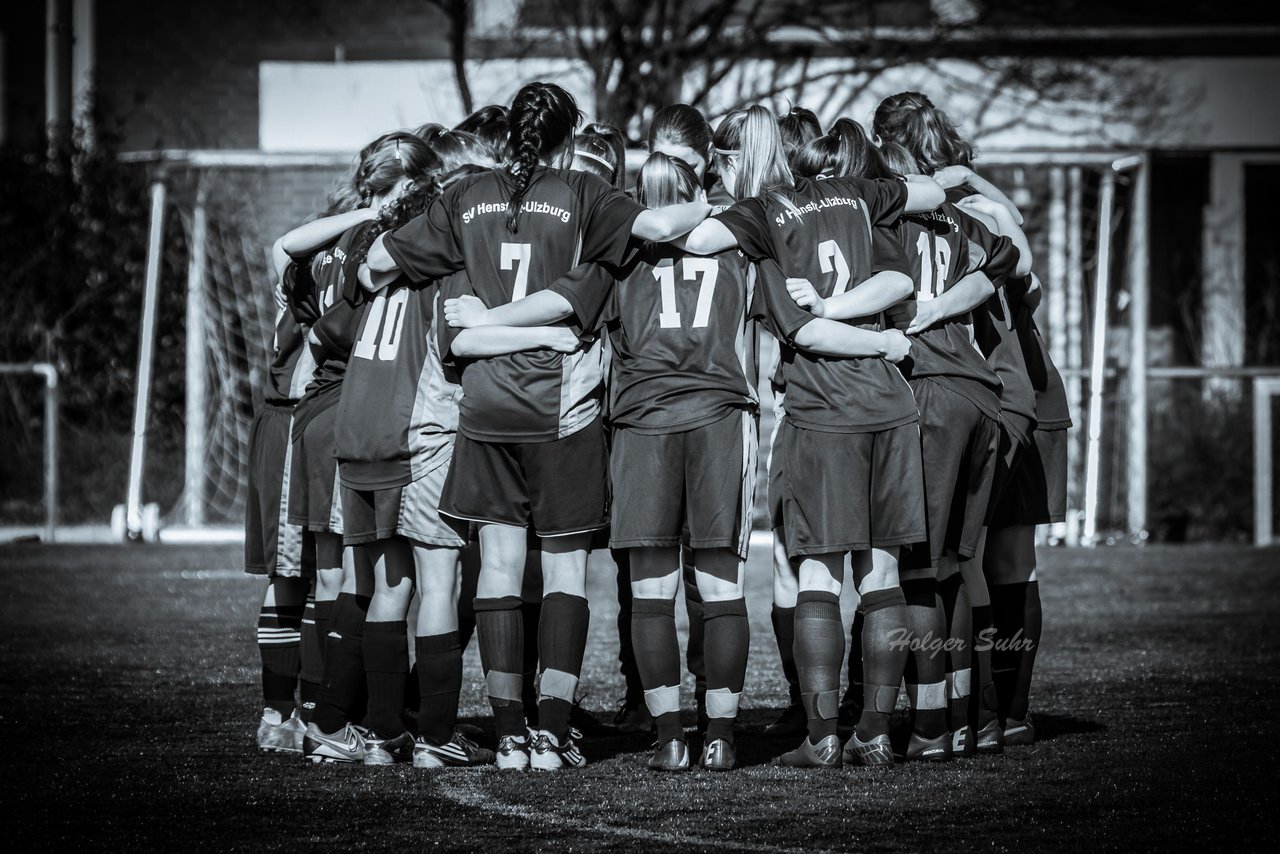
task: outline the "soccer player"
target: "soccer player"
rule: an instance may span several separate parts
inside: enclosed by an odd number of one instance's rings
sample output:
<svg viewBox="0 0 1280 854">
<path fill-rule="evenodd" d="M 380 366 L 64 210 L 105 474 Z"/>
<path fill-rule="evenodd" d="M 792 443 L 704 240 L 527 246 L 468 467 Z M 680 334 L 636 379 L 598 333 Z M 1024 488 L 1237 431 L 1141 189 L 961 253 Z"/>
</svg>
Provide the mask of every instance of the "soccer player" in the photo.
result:
<svg viewBox="0 0 1280 854">
<path fill-rule="evenodd" d="M 657 111 L 650 125 L 647 136 L 648 152 L 660 152 L 684 161 L 694 170 L 707 194 L 707 200 L 715 209 L 723 209 L 735 201 L 712 168 L 714 151 L 713 134 L 709 123 L 700 111 L 688 104 L 678 103 L 666 106 Z"/>
<path fill-rule="evenodd" d="M 892 758 L 887 734 L 907 651 L 892 640 L 905 630 L 906 606 L 898 580 L 898 548 L 925 540 L 924 497 L 916 406 L 909 387 L 891 363 L 902 360 L 910 346 L 899 330 L 880 331 L 875 315 L 912 292 L 905 260 L 886 239 L 874 237 L 874 227 L 894 222 L 904 211 L 929 211 L 943 201 L 943 191 L 931 180 L 794 179 L 785 158 L 776 120 L 767 108 L 755 106 L 726 116 L 716 131 L 717 160 L 726 186 L 741 201 L 695 228 L 684 242 L 690 251 L 710 254 L 735 246 L 761 265 L 766 320 L 785 347 L 782 359 L 787 408 L 772 454 L 771 488 L 778 488 L 788 554 L 799 576 L 794 646 L 809 737 L 780 760 L 791 767 L 836 768 L 843 761 L 836 720 L 844 643 L 839 601 L 845 555 L 850 554 L 865 616 L 863 643 L 867 698 L 852 747 Z M 789 298 L 784 276 L 816 281 L 824 299 L 855 286 L 867 304 L 859 324 L 816 318 Z M 867 761 L 862 751 L 848 761 Z"/>
<path fill-rule="evenodd" d="M 973 345 L 970 312 L 994 293 L 994 285 L 1021 264 L 1029 269 L 1031 259 L 1020 257 L 1013 244 L 947 202 L 933 212 L 903 216 L 888 229 L 909 260 L 915 289 L 910 300 L 889 310 L 896 326 L 913 337 L 912 354 L 898 365 L 911 385 L 920 414 L 929 542 L 904 553 L 899 570 L 912 638 L 957 637 L 946 661 L 924 645 L 908 659 L 907 686 L 913 712 L 911 735 L 904 753 L 907 760 L 945 761 L 968 744 L 969 621 L 966 602 L 955 597 L 960 581 L 957 559 L 969 560 L 976 553 L 989 500 L 998 438 L 999 380 Z M 908 152 L 891 142 L 884 142 L 886 165 L 857 123 L 841 118 L 829 134 L 807 145 L 796 157 L 800 174 L 869 177 L 922 172 Z M 809 284 L 790 288 L 798 303 L 820 316 L 840 319 L 860 314 L 856 290 L 822 300 Z M 940 598 L 940 580 L 946 595 Z"/>
<path fill-rule="evenodd" d="M 787 159 L 794 169 L 796 153 L 809 142 L 823 135 L 821 124 L 813 110 L 794 105 L 787 114 L 779 117 L 778 122 Z"/>
<path fill-rule="evenodd" d="M 992 621 L 996 642 L 991 654 L 999 716 L 1003 724 L 1003 742 L 1008 746 L 1034 743 L 1035 733 L 1029 710 L 1029 694 L 1042 623 L 1039 587 L 1036 575 L 1035 525 L 1064 521 L 1066 512 L 1067 432 L 1072 422 L 1062 381 L 1032 316 L 1043 292 L 1035 274 L 1010 284 L 1008 305 L 1035 394 L 1036 425 L 996 503 L 987 536 L 983 567 L 990 585 Z"/>
<path fill-rule="evenodd" d="M 988 217 L 988 223 L 996 233 L 1012 240 L 1022 258 L 1031 258 L 1030 248 L 1019 224 L 1023 217 L 999 189 L 972 171 L 973 145 L 962 136 L 946 114 L 921 93 L 903 92 L 885 99 L 876 109 L 873 128 L 881 142 L 899 142 L 923 169 L 933 174 L 948 190 L 948 198 L 969 213 Z M 1035 396 L 1005 290 L 1000 288 L 973 316 L 976 342 L 1001 381 L 1001 436 L 987 522 L 991 521 L 995 506 L 1035 428 Z M 975 640 L 970 661 L 979 690 L 972 693 L 970 726 L 975 750 L 993 753 L 1003 749 L 1003 733 L 999 723 L 992 672 L 990 635 L 992 614 L 985 570 L 986 559 L 981 548 L 977 558 L 960 564 L 964 598 L 968 600 L 972 621 L 971 634 Z M 954 612 L 962 617 L 964 609 L 958 606 Z"/>
<path fill-rule="evenodd" d="M 610 546 L 629 553 L 633 643 L 648 709 L 657 723 L 657 744 L 649 764 L 654 770 L 679 771 L 691 766 L 680 718 L 680 671 L 674 605 L 682 574 L 681 541 L 692 547 L 705 648 L 706 728 L 700 766 L 709 770 L 729 770 L 737 765 L 733 729 L 745 677 L 749 631 L 742 588 L 755 478 L 757 411 L 753 323 L 754 270 L 740 252 L 731 250 L 709 257 L 695 256 L 666 245 L 649 244 L 602 280 L 578 269 L 543 293 L 487 311 L 474 300 L 459 301 L 447 309 L 450 324 L 476 326 L 488 323 L 543 322 L 573 316 L 591 328 L 603 293 L 611 295 L 603 313 L 613 347 L 608 417 L 615 428 L 611 460 L 613 497 Z M 653 208 L 689 202 L 703 194 L 697 174 L 683 161 L 655 151 L 641 170 L 638 186 L 639 201 Z"/>
<path fill-rule="evenodd" d="M 367 147 L 357 171 L 355 184 L 362 207 L 372 211 L 362 223 L 350 227 L 306 264 L 300 264 L 297 284 L 288 296 L 295 310 L 317 314 L 308 339 L 317 368 L 294 413 L 289 520 L 305 527 L 316 537 L 318 555 L 323 548 L 343 557 L 338 561 L 343 570 L 327 636 L 323 683 L 313 716 L 303 740 L 303 756 L 313 761 L 357 762 L 364 759 L 367 732 L 357 724 L 360 699 L 365 689 L 364 620 L 376 582 L 364 548 L 343 550 L 341 500 L 334 446 L 334 422 L 345 369 L 366 304 L 365 292 L 355 282 L 356 267 L 378 226 L 373 221 L 382 207 L 412 187 L 414 180 L 424 180 L 440 163 L 423 142 L 412 134 L 398 132 L 384 135 Z M 314 231 L 335 227 L 333 222 L 319 220 L 302 227 Z"/>
<path fill-rule="evenodd" d="M 441 512 L 480 526 L 481 568 L 476 601 L 478 633 L 499 740 L 498 767 L 549 770 L 586 765 L 568 725 L 585 646 L 589 612 L 585 594 L 586 559 L 592 533 L 608 525 L 607 462 L 598 395 L 602 368 L 598 342 L 572 354 L 536 352 L 489 356 L 490 334 L 480 327 L 449 335 L 441 355 L 466 360 L 461 374 L 464 391 L 453 458 L 441 501 Z M 581 116 L 571 95 L 552 83 L 531 83 L 519 90 L 510 110 L 510 137 L 502 169 L 470 177 L 451 185 L 426 213 L 375 241 L 362 274 L 367 285 L 376 290 L 402 272 L 416 283 L 466 270 L 474 293 L 489 306 L 500 305 L 544 288 L 582 262 L 621 262 L 632 236 L 663 242 L 686 232 L 708 213 L 706 203 L 690 203 L 651 212 L 594 176 L 563 168 L 571 161 L 573 135 Z M 543 546 L 544 601 L 540 624 L 539 729 L 530 745 L 519 687 L 523 628 L 519 612 L 528 531 L 532 526 Z"/>
</svg>

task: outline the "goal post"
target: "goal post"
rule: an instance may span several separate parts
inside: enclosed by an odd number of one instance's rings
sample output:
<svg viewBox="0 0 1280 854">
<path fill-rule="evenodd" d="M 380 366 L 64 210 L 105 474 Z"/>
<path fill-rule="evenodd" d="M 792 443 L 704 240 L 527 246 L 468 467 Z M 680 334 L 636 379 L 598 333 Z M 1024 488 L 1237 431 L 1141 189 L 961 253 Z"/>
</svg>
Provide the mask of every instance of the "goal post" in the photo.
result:
<svg viewBox="0 0 1280 854">
<path fill-rule="evenodd" d="M 35 375 L 43 378 L 45 387 L 43 422 L 43 481 L 44 523 L 43 538 L 46 543 L 53 543 L 56 539 L 58 520 L 58 471 L 59 467 L 58 446 L 59 405 L 58 398 L 58 371 L 54 365 L 47 363 L 0 363 L 0 375 Z"/>
<path fill-rule="evenodd" d="M 1254 465 L 1255 472 L 1254 483 L 1254 543 L 1260 547 L 1276 544 L 1275 533 L 1273 529 L 1275 488 L 1274 479 L 1274 459 L 1272 409 L 1273 400 L 1280 395 L 1280 376 L 1253 377 Z"/>
</svg>

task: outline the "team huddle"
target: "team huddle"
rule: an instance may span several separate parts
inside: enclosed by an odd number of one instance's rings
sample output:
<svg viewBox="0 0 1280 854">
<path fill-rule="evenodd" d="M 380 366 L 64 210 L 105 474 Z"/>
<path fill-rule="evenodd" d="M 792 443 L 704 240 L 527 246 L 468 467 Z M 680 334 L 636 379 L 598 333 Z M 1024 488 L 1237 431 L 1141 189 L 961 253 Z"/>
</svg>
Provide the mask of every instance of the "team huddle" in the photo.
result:
<svg viewBox="0 0 1280 854">
<path fill-rule="evenodd" d="M 758 327 L 778 341 L 778 359 L 766 368 L 778 418 L 768 455 L 768 509 L 774 536 L 772 621 L 791 704 L 765 733 L 799 740 L 778 762 L 802 769 L 952 759 L 1034 741 L 1028 700 L 1041 623 L 1034 527 L 1065 517 L 1067 399 L 1032 316 L 1042 294 L 1017 206 L 971 168 L 973 148 L 925 95 L 906 91 L 879 104 L 871 133 L 843 117 L 824 133 L 812 111 L 797 108 L 780 118 L 761 105 L 729 113 L 714 130 L 695 108 L 680 103 L 658 110 L 647 133 L 649 156 L 626 191 L 623 135 L 609 124 L 586 125 L 571 95 L 552 83 L 529 83 L 508 107 L 486 106 L 452 130 L 436 125 L 385 134 L 368 145 L 327 211 L 282 236 L 273 248 L 279 308 L 269 386 L 251 436 L 246 570 L 269 577 L 258 625 L 264 705 L 257 746 L 321 762 L 553 770 L 586 766 L 580 742 L 601 725 L 576 705 L 590 614 L 585 581 L 590 550 L 609 548 L 617 569 L 619 659 L 627 690 L 612 731 L 655 735 L 650 769 L 731 771 L 750 640 L 744 585 L 759 450 Z M 463 651 L 476 635 L 497 740 L 458 721 Z M 674 605 L 683 584 L 690 626 L 685 662 L 695 678 L 699 756 L 694 762 L 681 720 L 682 668 Z M 859 597 L 847 658 L 839 598 L 847 564 Z M 904 683 L 908 712 L 894 719 Z"/>
</svg>

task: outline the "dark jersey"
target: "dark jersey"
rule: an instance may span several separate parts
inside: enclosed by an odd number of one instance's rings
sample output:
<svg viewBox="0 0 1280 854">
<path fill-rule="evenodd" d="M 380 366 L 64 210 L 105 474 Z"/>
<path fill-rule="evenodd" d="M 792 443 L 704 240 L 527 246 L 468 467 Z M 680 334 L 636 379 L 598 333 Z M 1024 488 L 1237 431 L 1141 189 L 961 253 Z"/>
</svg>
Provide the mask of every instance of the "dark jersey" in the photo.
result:
<svg viewBox="0 0 1280 854">
<path fill-rule="evenodd" d="M 910 273 L 900 248 L 883 229 L 901 216 L 908 192 L 903 182 L 838 178 L 814 181 L 799 178 L 790 206 L 773 197 L 746 199 L 716 217 L 732 232 L 743 252 L 754 261 L 769 259 L 777 264 L 761 263 L 760 282 L 766 323 L 782 343 L 782 379 L 786 389 L 787 416 L 799 427 L 832 432 L 878 432 L 919 419 L 912 391 L 895 366 L 881 359 L 825 357 L 794 349 L 795 334 L 815 317 L 792 300 L 785 287 L 785 277 L 807 277 L 824 299 L 836 295 L 885 269 Z M 880 328 L 880 317 L 843 321 L 863 328 Z"/>
<path fill-rule="evenodd" d="M 592 174 L 538 167 L 521 207 L 517 233 L 506 228 L 507 203 L 512 191 L 506 174 L 490 170 L 452 184 L 428 210 L 385 238 L 384 244 L 398 266 L 412 281 L 422 281 L 466 270 L 470 281 L 447 288 L 446 298 L 470 292 L 492 308 L 542 290 L 583 262 L 598 261 L 617 264 L 623 260 L 634 220 L 645 208 Z M 568 356 L 548 350 L 530 351 L 461 363 L 463 393 L 458 430 L 473 440 L 496 442 L 543 442 L 565 437 L 586 426 L 599 415 L 602 378 L 602 349 L 598 342 Z M 449 360 L 452 342 L 460 330 L 441 328 L 441 353 Z"/>
<path fill-rule="evenodd" d="M 574 306 L 577 317 L 589 326 L 594 293 L 589 290 L 603 285 L 611 291 L 600 318 L 608 330 L 612 356 L 609 383 L 608 417 L 613 425 L 651 434 L 682 432 L 713 423 L 737 409 L 757 410 L 754 329 L 749 321 L 754 314 L 755 271 L 742 253 L 734 250 L 707 257 L 690 255 L 668 245 L 647 245 L 622 267 L 606 270 L 603 282 L 569 276 L 551 286 Z"/>
<path fill-rule="evenodd" d="M 1066 429 L 1073 425 L 1064 385 L 1060 374 L 1050 356 L 1048 349 L 1035 321 L 1033 308 L 1025 302 L 1024 297 L 1030 283 L 1028 277 L 1011 281 L 1007 290 L 1014 326 L 1017 331 L 1034 392 L 1037 429 L 1046 430 Z"/>
<path fill-rule="evenodd" d="M 446 371 L 439 356 L 437 324 L 440 320 L 440 289 L 436 283 L 411 285 L 402 278 L 377 294 L 364 311 L 347 366 L 335 424 L 335 451 L 344 485 L 365 491 L 406 485 L 448 462 L 457 426 L 458 406 L 462 391 L 452 370 Z"/>
<path fill-rule="evenodd" d="M 268 380 L 263 399 L 268 404 L 279 406 L 293 406 L 301 398 L 314 370 L 314 362 L 306 343 L 307 330 L 299 321 L 294 312 L 285 307 L 277 311 L 272 344 L 272 356 L 268 372 Z M 289 263 L 284 272 L 284 288 L 286 293 L 293 289 L 298 270 L 297 264 Z"/>
<path fill-rule="evenodd" d="M 364 254 L 357 250 L 369 244 L 365 233 L 373 225 L 365 223 L 354 227 L 343 233 L 335 243 L 315 255 L 310 264 L 309 283 L 301 280 L 290 299 L 300 317 L 319 308 L 319 315 L 311 325 L 308 334 L 308 345 L 316 367 L 295 412 L 294 432 L 297 436 L 316 413 L 337 402 L 348 361 L 369 296 L 355 278 Z"/>
<path fill-rule="evenodd" d="M 905 329 L 914 316 L 916 303 L 932 300 L 954 287 L 967 275 L 982 270 L 998 288 L 1017 265 L 1018 253 L 1011 240 L 994 234 L 981 223 L 950 203 L 944 203 L 937 211 L 902 216 L 893 230 L 907 256 L 915 289 L 914 298 L 890 314 L 898 328 Z M 990 418 L 999 418 L 1001 381 L 975 345 L 971 312 L 948 319 L 913 337 L 910 355 L 899 366 L 908 378 L 930 377 L 968 399 Z"/>
</svg>

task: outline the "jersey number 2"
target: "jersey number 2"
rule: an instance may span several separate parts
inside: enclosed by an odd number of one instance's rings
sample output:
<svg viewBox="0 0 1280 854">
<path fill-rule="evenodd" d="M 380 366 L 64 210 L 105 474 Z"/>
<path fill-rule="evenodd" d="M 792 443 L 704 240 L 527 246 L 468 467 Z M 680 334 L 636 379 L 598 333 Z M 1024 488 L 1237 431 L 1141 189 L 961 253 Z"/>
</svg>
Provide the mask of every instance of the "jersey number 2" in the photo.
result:
<svg viewBox="0 0 1280 854">
<path fill-rule="evenodd" d="M 946 241 L 938 240 L 928 233 L 922 232 L 919 236 L 916 247 L 921 261 L 921 275 L 920 290 L 916 301 L 925 301 L 933 299 L 943 292 L 951 258 L 951 247 Z"/>
<path fill-rule="evenodd" d="M 401 288 L 388 298 L 385 290 L 378 294 L 367 310 L 364 327 L 352 351 L 354 357 L 372 360 L 391 361 L 396 358 L 406 313 L 404 309 L 409 293 L 408 289 Z"/>
<path fill-rule="evenodd" d="M 701 276 L 697 301 L 691 328 L 702 328 L 708 326 L 713 296 L 718 275 L 718 260 L 711 258 L 689 257 L 681 260 L 682 276 L 683 281 L 695 281 Z M 676 286 L 674 265 L 672 259 L 664 259 L 653 269 L 653 275 L 659 281 L 661 297 L 661 309 L 659 320 L 660 328 L 680 328 L 682 324 L 676 298 Z"/>
</svg>

